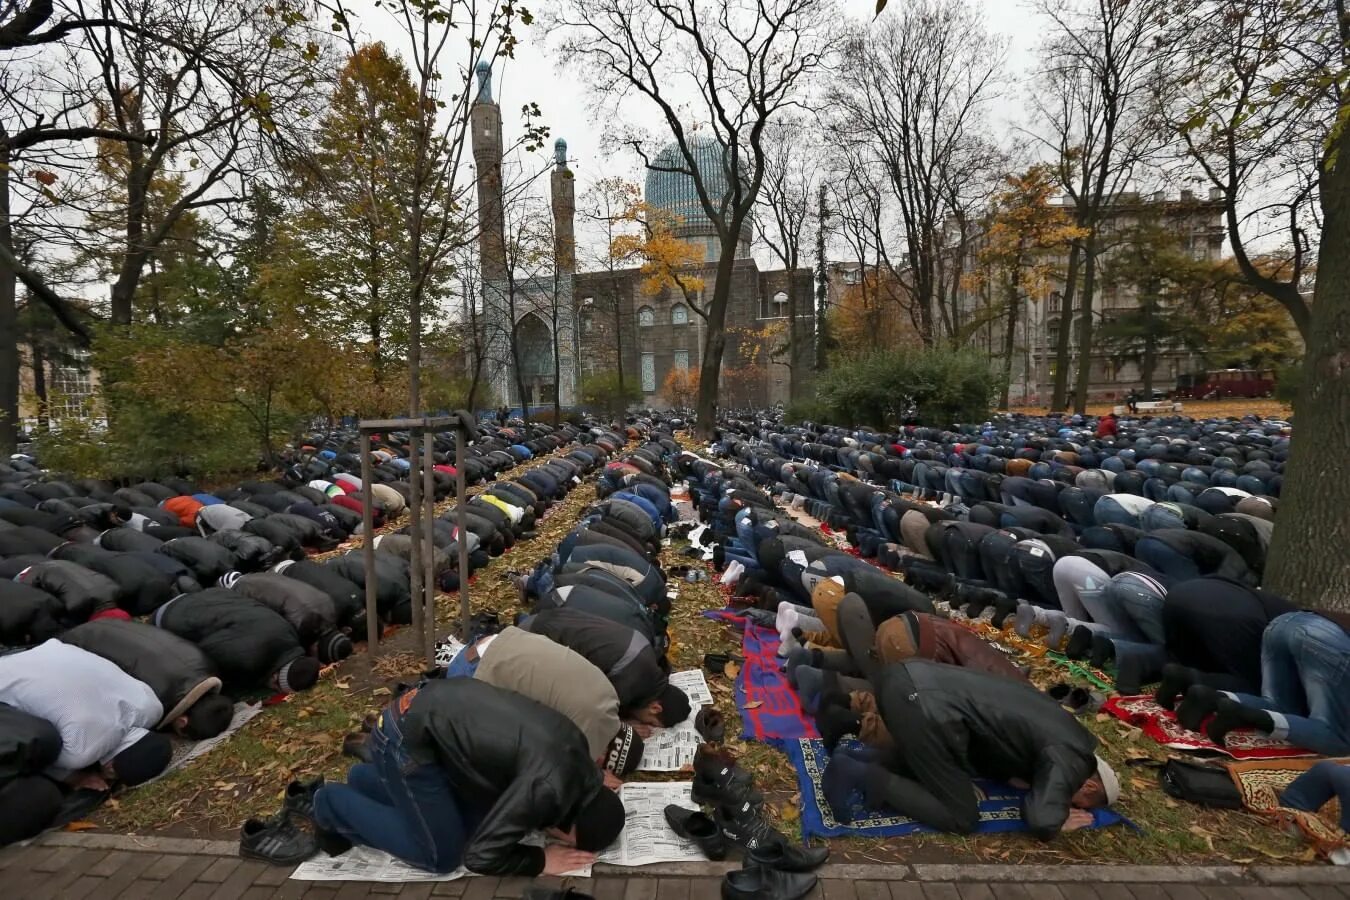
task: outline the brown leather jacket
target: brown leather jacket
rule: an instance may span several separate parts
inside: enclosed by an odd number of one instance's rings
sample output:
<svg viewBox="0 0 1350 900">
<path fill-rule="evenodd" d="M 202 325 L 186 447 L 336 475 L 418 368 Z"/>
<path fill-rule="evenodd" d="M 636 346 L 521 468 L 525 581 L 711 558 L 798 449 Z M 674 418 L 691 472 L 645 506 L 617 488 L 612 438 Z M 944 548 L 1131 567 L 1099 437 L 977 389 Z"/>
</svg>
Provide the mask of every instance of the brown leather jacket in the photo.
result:
<svg viewBox="0 0 1350 900">
<path fill-rule="evenodd" d="M 976 670 L 1017 680 L 1026 681 L 1028 676 L 1010 661 L 1008 657 L 967 628 L 946 619 L 921 613 L 911 612 L 883 622 L 878 628 L 876 638 L 877 654 L 884 664 L 900 663 L 914 657 Z M 905 620 L 911 616 L 917 625 L 918 645 L 913 644 L 911 627 Z"/>
</svg>

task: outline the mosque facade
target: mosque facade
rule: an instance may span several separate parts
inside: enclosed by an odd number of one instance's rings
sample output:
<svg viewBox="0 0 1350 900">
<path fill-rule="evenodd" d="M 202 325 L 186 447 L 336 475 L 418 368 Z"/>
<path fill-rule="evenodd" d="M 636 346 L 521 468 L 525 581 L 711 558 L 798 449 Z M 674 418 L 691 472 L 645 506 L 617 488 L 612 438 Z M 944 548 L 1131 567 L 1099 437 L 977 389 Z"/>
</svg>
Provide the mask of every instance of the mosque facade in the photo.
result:
<svg viewBox="0 0 1350 900">
<path fill-rule="evenodd" d="M 692 298 L 669 288 L 650 294 L 638 268 L 577 272 L 574 230 L 575 180 L 568 164 L 566 142 L 557 140 L 550 189 L 555 272 L 530 278 L 513 277 L 506 242 L 502 175 L 503 153 L 500 109 L 493 96 L 490 67 L 479 66 L 479 90 L 471 111 L 472 147 L 478 177 L 479 247 L 483 295 L 481 322 L 485 379 L 497 404 L 542 406 L 553 402 L 555 395 L 565 408 L 578 404 L 584 379 L 616 372 L 641 393 L 643 406 L 667 406 L 666 381 L 675 370 L 699 371 L 708 327 L 688 301 L 700 306 L 713 289 L 721 244 L 701 205 L 690 174 L 670 170 L 685 165 L 678 145 L 667 146 L 652 161 L 645 182 L 646 203 L 672 214 L 676 236 L 697 248 L 703 260 L 689 270 L 705 287 Z M 726 319 L 720 397 L 723 406 L 763 406 L 789 402 L 787 355 L 776 352 L 785 341 L 789 290 L 796 293 L 801 332 L 812 342 L 812 270 L 760 269 L 752 255 L 749 225 L 737 245 Z M 713 138 L 694 136 L 689 147 L 709 192 L 727 190 L 720 145 Z M 803 347 L 799 359 L 812 359 L 813 350 Z"/>
</svg>

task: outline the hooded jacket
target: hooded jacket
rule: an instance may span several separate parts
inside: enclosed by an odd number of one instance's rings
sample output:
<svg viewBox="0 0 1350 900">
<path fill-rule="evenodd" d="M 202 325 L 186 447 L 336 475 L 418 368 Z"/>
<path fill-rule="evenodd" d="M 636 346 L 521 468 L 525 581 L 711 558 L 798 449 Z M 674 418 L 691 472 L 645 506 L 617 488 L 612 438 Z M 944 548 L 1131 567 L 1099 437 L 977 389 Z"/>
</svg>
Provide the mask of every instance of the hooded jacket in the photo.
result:
<svg viewBox="0 0 1350 900">
<path fill-rule="evenodd" d="M 411 615 L 410 571 L 407 562 L 392 554 L 376 551 L 374 555 L 377 595 L 377 607 L 383 619 L 392 622 L 396 620 L 396 611 L 401 609 Z M 364 591 L 365 581 L 364 551 L 356 550 L 328 561 L 326 565 Z"/>
<path fill-rule="evenodd" d="M 1058 833 L 1068 814 L 1072 796 L 1096 770 L 1097 739 L 1055 700 L 1023 681 L 989 675 L 981 671 L 916 660 L 880 668 L 874 680 L 878 708 L 891 734 L 904 735 L 921 726 L 929 730 L 924 741 L 897 741 L 898 753 L 942 754 L 944 763 L 955 763 L 972 777 L 981 776 L 1003 781 L 1018 778 L 1032 785 L 1024 800 L 1023 818 L 1031 832 L 1044 841 Z M 908 767 L 922 772 L 923 762 Z"/>
<path fill-rule="evenodd" d="M 296 632 L 285 619 L 261 603 L 227 589 L 210 588 L 200 592 L 177 597 L 155 612 L 153 623 L 197 645 L 209 658 L 232 696 L 248 691 L 267 688 L 271 676 L 286 663 L 305 654 Z"/>
<path fill-rule="evenodd" d="M 651 645 L 650 639 L 640 632 L 606 618 L 578 609 L 563 607 L 543 611 L 530 618 L 525 628 L 568 648 L 583 657 L 605 674 L 617 694 L 621 713 L 625 715 L 657 698 L 668 684 L 668 677 Z"/>
<path fill-rule="evenodd" d="M 582 808 L 604 787 L 601 774 L 581 732 L 563 715 L 521 695 L 491 685 L 476 677 L 433 681 L 399 696 L 384 716 L 399 711 L 405 747 L 416 762 L 440 764 L 455 793 L 470 808 L 487 810 L 465 848 L 463 865 L 472 872 L 487 875 L 540 875 L 545 858 L 540 848 L 522 845 L 521 840 L 535 830 L 548 827 L 570 828 Z"/>
<path fill-rule="evenodd" d="M 244 596 L 257 601 L 283 617 L 295 631 L 304 647 L 313 644 L 322 634 L 337 628 L 337 613 L 332 599 L 320 589 L 277 573 L 261 572 L 231 578 L 228 574 L 221 584 Z"/>
<path fill-rule="evenodd" d="M 83 624 L 62 634 L 61 640 L 111 661 L 126 673 L 151 687 L 164 709 L 164 715 L 156 727 L 165 728 L 203 697 L 220 691 L 222 683 L 207 655 L 194 644 L 168 631 L 138 622 L 102 619 Z"/>
</svg>

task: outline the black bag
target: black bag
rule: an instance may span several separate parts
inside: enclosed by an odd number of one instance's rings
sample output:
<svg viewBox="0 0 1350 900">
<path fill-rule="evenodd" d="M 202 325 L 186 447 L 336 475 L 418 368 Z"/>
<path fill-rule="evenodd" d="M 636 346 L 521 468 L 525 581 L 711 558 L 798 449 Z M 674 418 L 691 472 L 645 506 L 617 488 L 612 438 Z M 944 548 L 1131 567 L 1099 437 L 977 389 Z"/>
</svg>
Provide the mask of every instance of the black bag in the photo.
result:
<svg viewBox="0 0 1350 900">
<path fill-rule="evenodd" d="M 1228 809 L 1243 809 L 1242 796 L 1226 768 L 1194 763 L 1174 758 L 1168 760 L 1160 771 L 1161 788 L 1170 796 L 1206 807 Z"/>
</svg>

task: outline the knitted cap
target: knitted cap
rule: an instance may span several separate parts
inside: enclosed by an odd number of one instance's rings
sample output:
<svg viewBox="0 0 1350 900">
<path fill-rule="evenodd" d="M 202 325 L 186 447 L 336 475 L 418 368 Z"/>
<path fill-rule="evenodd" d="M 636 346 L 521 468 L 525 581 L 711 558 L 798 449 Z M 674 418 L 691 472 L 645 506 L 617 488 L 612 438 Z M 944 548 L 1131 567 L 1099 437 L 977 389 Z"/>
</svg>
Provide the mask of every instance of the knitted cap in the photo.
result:
<svg viewBox="0 0 1350 900">
<path fill-rule="evenodd" d="M 320 662 L 324 664 L 332 664 L 347 658 L 353 651 L 353 643 L 347 635 L 337 630 L 330 630 L 319 637 L 317 644 L 317 655 Z"/>
<path fill-rule="evenodd" d="M 624 776 L 636 770 L 641 760 L 644 749 L 644 741 L 631 725 L 622 725 L 619 731 L 609 745 L 604 760 L 604 768 L 617 776 Z"/>
<path fill-rule="evenodd" d="M 316 683 L 319 669 L 319 663 L 311 657 L 301 656 L 283 665 L 277 672 L 278 689 L 285 693 L 293 693 L 309 689 Z"/>
</svg>

